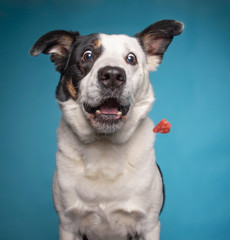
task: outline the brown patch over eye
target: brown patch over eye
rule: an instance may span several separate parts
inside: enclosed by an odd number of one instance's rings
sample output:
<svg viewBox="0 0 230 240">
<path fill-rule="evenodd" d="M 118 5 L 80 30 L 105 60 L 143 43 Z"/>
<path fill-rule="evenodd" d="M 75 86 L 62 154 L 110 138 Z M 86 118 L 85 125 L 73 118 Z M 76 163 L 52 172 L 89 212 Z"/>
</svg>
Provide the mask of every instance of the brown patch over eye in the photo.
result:
<svg viewBox="0 0 230 240">
<path fill-rule="evenodd" d="M 92 43 L 92 45 L 96 48 L 100 48 L 101 46 L 101 42 L 98 38 L 96 41 L 95 39 Z"/>
<path fill-rule="evenodd" d="M 73 84 L 72 79 L 71 77 L 67 82 L 66 85 L 67 89 L 72 97 L 73 97 L 75 100 L 77 96 L 77 92 L 76 89 Z"/>
</svg>

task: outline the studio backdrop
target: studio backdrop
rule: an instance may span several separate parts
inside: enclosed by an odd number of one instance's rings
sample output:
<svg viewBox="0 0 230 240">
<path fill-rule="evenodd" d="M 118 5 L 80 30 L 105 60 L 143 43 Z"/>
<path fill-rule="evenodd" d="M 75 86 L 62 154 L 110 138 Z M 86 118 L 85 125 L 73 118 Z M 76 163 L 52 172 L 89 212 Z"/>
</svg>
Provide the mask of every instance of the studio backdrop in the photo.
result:
<svg viewBox="0 0 230 240">
<path fill-rule="evenodd" d="M 60 118 L 60 113 L 55 97 L 55 90 L 60 76 L 46 54 L 32 59 L 28 52 L 35 41 L 46 32 L 60 29 L 78 31 L 82 34 L 87 34 L 101 32 L 109 34 L 127 34 L 132 36 L 158 20 L 167 19 L 175 19 L 181 21 L 186 25 L 184 31 L 180 36 L 175 38 L 165 54 L 162 64 L 150 76 L 156 100 L 149 115 L 156 124 L 164 117 L 172 124 L 171 133 L 164 135 L 157 134 L 155 146 L 157 163 L 161 166 L 166 188 L 166 199 L 165 206 L 160 218 L 162 224 L 161 233 L 161 240 L 175 239 L 180 240 L 230 240 L 230 149 L 229 142 L 230 130 L 229 126 L 230 82 L 229 64 L 230 49 L 229 45 L 230 33 L 230 6 L 229 1 L 197 0 L 144 0 L 140 1 L 72 0 L 31 0 L 0 0 L 0 113 L 0 214 L 0 240 L 58 240 L 58 219 L 52 203 L 52 178 L 55 167 L 56 139 L 56 131 Z"/>
</svg>

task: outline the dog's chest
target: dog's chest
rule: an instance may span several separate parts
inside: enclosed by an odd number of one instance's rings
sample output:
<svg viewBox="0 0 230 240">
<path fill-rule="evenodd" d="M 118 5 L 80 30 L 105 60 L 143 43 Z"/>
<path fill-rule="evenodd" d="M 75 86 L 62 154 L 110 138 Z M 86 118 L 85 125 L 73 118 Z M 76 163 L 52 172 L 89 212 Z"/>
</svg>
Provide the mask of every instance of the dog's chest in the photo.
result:
<svg viewBox="0 0 230 240">
<path fill-rule="evenodd" d="M 75 231 L 86 232 L 90 239 L 105 239 L 107 235 L 110 239 L 118 240 L 126 239 L 127 233 L 135 231 L 136 223 L 140 221 L 146 214 L 146 210 L 144 204 L 144 200 L 141 196 L 136 194 L 137 189 L 134 188 L 141 183 L 141 181 L 132 166 L 121 161 L 121 156 L 117 155 L 117 162 L 112 162 L 106 151 L 102 156 L 93 154 L 98 157 L 96 167 L 91 161 L 86 166 L 85 171 L 78 175 L 78 179 L 74 188 L 71 205 L 65 210 L 65 214 Z M 107 163 L 106 165 L 104 157 L 106 157 Z M 91 232 L 93 232 L 93 236 L 90 237 Z M 135 178 L 138 179 L 136 182 Z"/>
<path fill-rule="evenodd" d="M 68 180 L 67 184 L 71 184 L 72 193 L 75 194 L 77 199 L 81 199 L 85 203 L 94 203 L 98 204 L 108 202 L 127 200 L 132 192 L 134 187 L 142 182 L 140 174 L 141 170 L 139 168 L 137 172 L 137 166 L 134 166 L 132 154 L 127 150 L 127 146 L 121 145 L 117 146 L 107 142 L 100 141 L 90 144 L 80 155 L 81 161 L 78 162 L 69 162 L 62 171 L 62 177 Z M 104 209 L 102 204 L 99 209 L 100 211 Z M 63 158 L 61 162 L 65 162 Z M 64 186 L 65 189 L 68 186 Z"/>
<path fill-rule="evenodd" d="M 127 158 L 128 158 L 127 154 L 127 150 L 123 145 L 115 146 L 110 143 L 101 141 L 89 145 L 86 151 L 82 155 L 84 163 L 84 177 L 94 179 L 100 181 L 114 181 L 122 175 L 127 174 L 126 170 Z"/>
<path fill-rule="evenodd" d="M 63 135 L 59 140 L 59 150 L 57 154 L 57 170 L 54 178 L 54 199 L 62 222 L 71 227 L 75 231 L 85 232 L 87 228 L 94 233 L 104 235 L 97 238 L 91 237 L 91 239 L 97 239 L 104 240 L 103 236 L 110 236 L 106 239 L 115 239 L 123 240 L 122 237 L 116 237 L 116 234 L 126 237 L 126 234 L 136 228 L 138 222 L 145 218 L 149 210 L 150 198 L 152 198 L 155 179 L 154 176 L 155 169 L 154 158 L 154 153 L 152 146 L 152 134 L 137 134 L 137 136 L 125 144 L 116 145 L 106 141 L 95 141 L 93 144 L 83 145 L 75 139 L 71 133 L 67 134 L 65 130 Z M 151 143 L 147 144 L 142 144 L 146 139 Z M 114 238 L 110 237 L 114 234 Z"/>
<path fill-rule="evenodd" d="M 145 196 L 140 194 L 140 190 L 146 189 L 146 183 L 148 186 L 151 181 L 152 174 L 144 173 L 151 168 L 152 164 L 148 167 L 142 168 L 133 160 L 138 158 L 138 153 L 134 150 L 130 152 L 128 147 L 123 145 L 117 146 L 112 146 L 104 142 L 90 144 L 82 156 L 84 161 L 83 165 L 71 163 L 62 170 L 62 184 L 67 184 L 61 188 L 70 189 L 70 192 L 64 197 L 68 204 L 64 210 L 64 214 L 68 223 L 73 227 L 75 231 L 80 231 L 85 232 L 85 229 L 90 229 L 95 233 L 100 229 L 101 236 L 97 239 L 103 239 L 103 236 L 114 234 L 114 239 L 122 239 L 115 236 L 117 233 L 125 238 L 127 232 L 133 232 L 137 223 L 146 215 Z M 58 159 L 65 157 L 61 154 L 57 154 Z M 147 165 L 149 161 L 147 157 L 145 161 Z M 152 156 L 150 152 L 146 156 Z M 62 163 L 65 159 L 60 159 Z M 68 182 L 63 180 L 68 178 Z M 71 169 L 71 171 L 66 170 Z"/>
</svg>

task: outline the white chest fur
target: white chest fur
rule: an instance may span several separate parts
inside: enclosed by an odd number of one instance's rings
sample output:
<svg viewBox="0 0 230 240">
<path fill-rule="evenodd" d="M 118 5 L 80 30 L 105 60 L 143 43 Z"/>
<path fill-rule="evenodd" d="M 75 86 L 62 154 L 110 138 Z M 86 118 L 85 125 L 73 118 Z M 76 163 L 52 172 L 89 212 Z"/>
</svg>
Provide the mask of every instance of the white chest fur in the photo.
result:
<svg viewBox="0 0 230 240">
<path fill-rule="evenodd" d="M 120 239 L 138 228 L 138 223 L 143 224 L 150 212 L 158 214 L 162 202 L 161 181 L 159 174 L 156 167 L 153 147 L 154 136 L 152 132 L 153 123 L 147 118 L 139 127 L 136 131 L 136 133 L 127 143 L 119 145 L 113 144 L 107 140 L 96 141 L 87 145 L 80 142 L 64 122 L 60 124 L 58 133 L 60 137 L 58 143 L 59 149 L 57 155 L 57 169 L 54 178 L 54 202 L 60 218 L 60 221 L 74 232 L 87 232 L 88 235 L 93 234 L 95 239 L 95 233 L 99 239 L 103 239 L 114 234 L 114 239 Z M 155 204 L 152 203 L 154 198 Z M 155 211 L 151 210 L 155 207 Z"/>
</svg>

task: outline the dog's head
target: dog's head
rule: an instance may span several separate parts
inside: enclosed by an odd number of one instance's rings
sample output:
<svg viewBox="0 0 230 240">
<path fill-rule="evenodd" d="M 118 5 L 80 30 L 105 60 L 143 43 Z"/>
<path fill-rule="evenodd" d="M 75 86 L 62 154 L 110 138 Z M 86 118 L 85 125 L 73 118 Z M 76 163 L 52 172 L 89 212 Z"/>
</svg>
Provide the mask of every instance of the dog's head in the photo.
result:
<svg viewBox="0 0 230 240">
<path fill-rule="evenodd" d="M 30 51 L 31 55 L 36 56 L 42 53 L 51 55 L 51 61 L 55 63 L 57 71 L 62 75 L 56 91 L 56 96 L 63 112 L 64 119 L 69 124 L 82 140 L 87 141 L 97 136 L 109 136 L 118 137 L 124 141 L 128 139 L 139 123 L 147 114 L 150 109 L 154 99 L 152 88 L 149 79 L 149 72 L 155 70 L 159 63 L 161 63 L 164 53 L 171 42 L 174 36 L 179 35 L 183 30 L 183 24 L 177 21 L 171 20 L 163 20 L 151 25 L 147 28 L 133 37 L 122 35 L 93 34 L 85 36 L 80 35 L 79 32 L 63 31 L 64 30 L 52 31 L 39 38 Z M 126 137 L 122 134 L 125 130 Z"/>
</svg>

